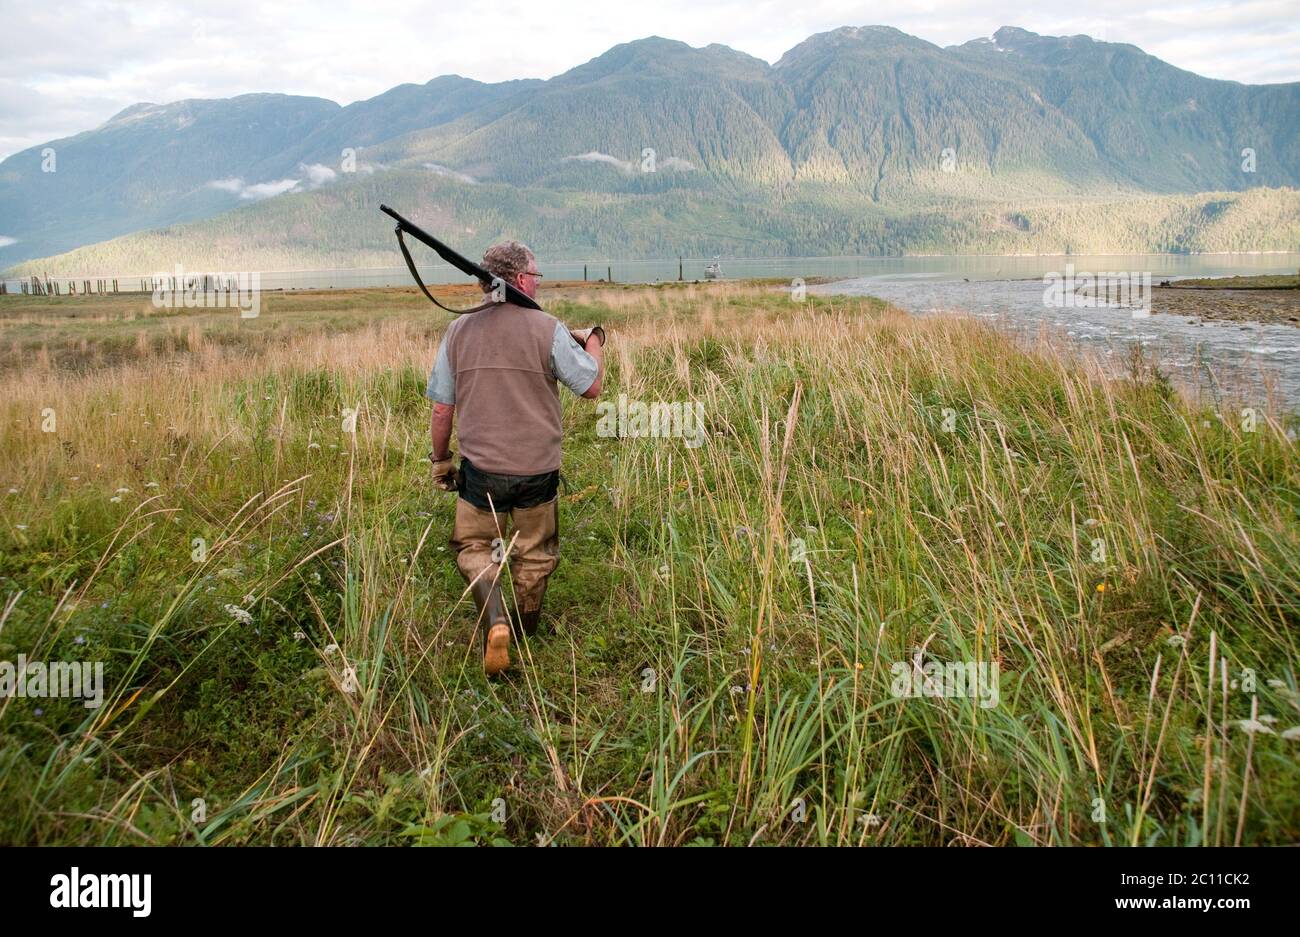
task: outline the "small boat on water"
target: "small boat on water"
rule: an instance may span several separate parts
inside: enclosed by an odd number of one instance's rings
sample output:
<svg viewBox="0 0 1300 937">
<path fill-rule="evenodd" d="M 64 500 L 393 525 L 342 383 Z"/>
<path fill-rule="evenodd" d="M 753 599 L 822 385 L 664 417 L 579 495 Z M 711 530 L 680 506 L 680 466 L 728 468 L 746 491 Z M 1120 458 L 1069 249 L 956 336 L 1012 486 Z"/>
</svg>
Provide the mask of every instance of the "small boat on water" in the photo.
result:
<svg viewBox="0 0 1300 937">
<path fill-rule="evenodd" d="M 705 279 L 721 279 L 723 275 L 720 263 L 716 259 L 707 265 L 704 273 Z"/>
</svg>

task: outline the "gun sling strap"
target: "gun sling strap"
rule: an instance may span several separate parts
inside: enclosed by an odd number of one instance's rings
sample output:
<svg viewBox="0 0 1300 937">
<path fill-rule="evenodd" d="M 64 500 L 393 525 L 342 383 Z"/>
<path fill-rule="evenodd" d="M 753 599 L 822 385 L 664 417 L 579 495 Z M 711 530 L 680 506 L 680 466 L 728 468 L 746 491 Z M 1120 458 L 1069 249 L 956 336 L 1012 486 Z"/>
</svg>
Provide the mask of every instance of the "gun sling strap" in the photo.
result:
<svg viewBox="0 0 1300 937">
<path fill-rule="evenodd" d="M 490 300 L 472 308 L 461 310 L 453 309 L 444 305 L 433 296 L 423 282 L 404 239 L 402 227 L 398 224 L 396 231 L 399 246 L 410 273 L 424 295 L 435 305 L 455 315 L 461 315 L 478 312 L 497 304 L 498 300 Z"/>
</svg>

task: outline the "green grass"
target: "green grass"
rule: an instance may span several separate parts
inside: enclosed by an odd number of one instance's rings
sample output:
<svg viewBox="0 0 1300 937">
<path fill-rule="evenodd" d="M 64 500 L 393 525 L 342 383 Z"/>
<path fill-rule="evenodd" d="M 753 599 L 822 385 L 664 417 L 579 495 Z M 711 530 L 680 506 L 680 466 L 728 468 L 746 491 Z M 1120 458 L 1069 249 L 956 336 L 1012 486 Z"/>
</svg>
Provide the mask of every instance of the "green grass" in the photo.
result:
<svg viewBox="0 0 1300 937">
<path fill-rule="evenodd" d="M 962 318 L 911 319 L 872 300 L 812 298 L 798 306 L 779 290 L 720 283 L 701 287 L 564 289 L 546 296 L 547 309 L 576 326 L 602 321 L 612 335 L 606 399 L 702 401 L 710 438 L 696 450 L 675 439 L 601 439 L 591 404 L 567 397 L 561 563 L 551 583 L 542 629 L 505 680 L 485 681 L 471 635 L 471 606 L 447 548 L 453 502 L 428 484 L 428 405 L 421 395 L 441 319 L 407 293 L 374 293 L 349 310 L 328 293 L 278 298 L 250 328 L 231 314 L 178 317 L 196 335 L 170 347 L 132 338 L 169 322 L 106 311 L 101 333 L 11 316 L 7 328 L 33 329 L 3 375 L 0 436 L 0 659 L 105 661 L 106 703 L 95 711 L 74 700 L 0 699 L 0 842 L 275 844 L 1112 844 L 1293 843 L 1300 829 L 1299 742 L 1281 735 L 1300 721 L 1295 638 L 1300 615 L 1300 499 L 1292 415 L 1260 409 L 1255 427 L 1188 407 L 1144 359 L 1113 376 L 1048 344 L 1026 350 L 989 327 Z M 892 664 L 922 660 L 998 662 L 999 703 L 894 695 Z M 1252 716 L 1277 718 L 1253 735 L 1238 724 Z M 359 409 L 355 434 L 342 431 L 343 408 Z M 40 431 L 45 408 L 55 411 L 56 432 Z M 100 339 L 129 351 L 97 357 Z"/>
</svg>

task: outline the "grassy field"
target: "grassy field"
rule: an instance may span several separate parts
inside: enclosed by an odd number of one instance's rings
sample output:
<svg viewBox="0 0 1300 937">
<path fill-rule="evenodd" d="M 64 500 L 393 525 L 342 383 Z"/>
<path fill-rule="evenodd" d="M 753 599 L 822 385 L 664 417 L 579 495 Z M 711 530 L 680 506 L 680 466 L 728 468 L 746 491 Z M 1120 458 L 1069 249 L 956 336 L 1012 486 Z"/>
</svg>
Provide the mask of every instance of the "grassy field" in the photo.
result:
<svg viewBox="0 0 1300 937">
<path fill-rule="evenodd" d="M 709 437 L 696 449 L 676 439 L 598 437 L 594 404 L 567 397 L 561 564 L 551 583 L 542 630 L 504 681 L 485 681 L 471 632 L 472 608 L 447 548 L 453 498 L 428 484 L 428 404 L 421 393 L 446 317 L 412 290 L 264 295 L 258 319 L 223 310 L 157 313 L 146 297 L 0 298 L 0 659 L 104 661 L 104 704 L 91 710 L 75 699 L 0 698 L 0 842 L 149 844 L 1282 844 L 1300 839 L 1300 703 L 1296 669 L 1300 595 L 1300 478 L 1291 413 L 1215 414 L 1186 404 L 1151 361 L 1136 357 L 1117 375 L 1045 338 L 1030 349 L 969 318 L 915 318 L 862 298 L 792 298 L 760 284 L 552 289 L 542 302 L 574 327 L 603 321 L 611 334 L 606 399 L 702 403 Z M 999 667 L 997 699 L 899 695 L 899 673 L 966 660 Z"/>
</svg>

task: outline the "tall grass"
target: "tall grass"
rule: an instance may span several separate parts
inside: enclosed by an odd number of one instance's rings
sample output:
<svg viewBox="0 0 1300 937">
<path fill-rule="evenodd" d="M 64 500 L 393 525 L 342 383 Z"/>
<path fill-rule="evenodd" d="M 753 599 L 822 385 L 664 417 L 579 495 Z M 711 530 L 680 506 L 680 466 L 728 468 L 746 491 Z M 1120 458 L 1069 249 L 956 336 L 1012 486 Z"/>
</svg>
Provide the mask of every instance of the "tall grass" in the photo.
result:
<svg viewBox="0 0 1300 937">
<path fill-rule="evenodd" d="M 4 378 L 0 510 L 1 658 L 105 660 L 109 687 L 98 711 L 73 700 L 0 700 L 0 841 L 41 843 L 994 844 L 1292 843 L 1300 830 L 1297 742 L 1296 624 L 1300 617 L 1300 489 L 1288 414 L 1263 412 L 1253 432 L 1185 400 L 1142 358 L 1118 375 L 1044 337 L 1030 348 L 965 317 L 910 318 L 870 300 L 810 298 L 804 305 L 759 286 L 721 285 L 552 292 L 547 307 L 570 323 L 612 325 L 606 397 L 703 403 L 709 437 L 696 449 L 677 439 L 600 438 L 591 404 L 567 398 L 561 565 L 552 580 L 544 626 L 505 681 L 485 682 L 471 634 L 471 606 L 447 549 L 452 502 L 427 484 L 427 403 L 421 395 L 439 319 L 382 293 L 312 318 L 314 296 L 277 298 L 255 330 L 199 316 L 184 346 L 113 335 L 130 352 L 96 360 L 95 334 L 37 333 Z M 999 664 L 999 700 L 897 696 L 895 666 L 966 660 Z M 343 432 L 344 408 L 357 410 L 355 433 Z M 71 353 L 95 365 L 69 371 Z M 58 429 L 40 431 L 48 407 Z"/>
</svg>

